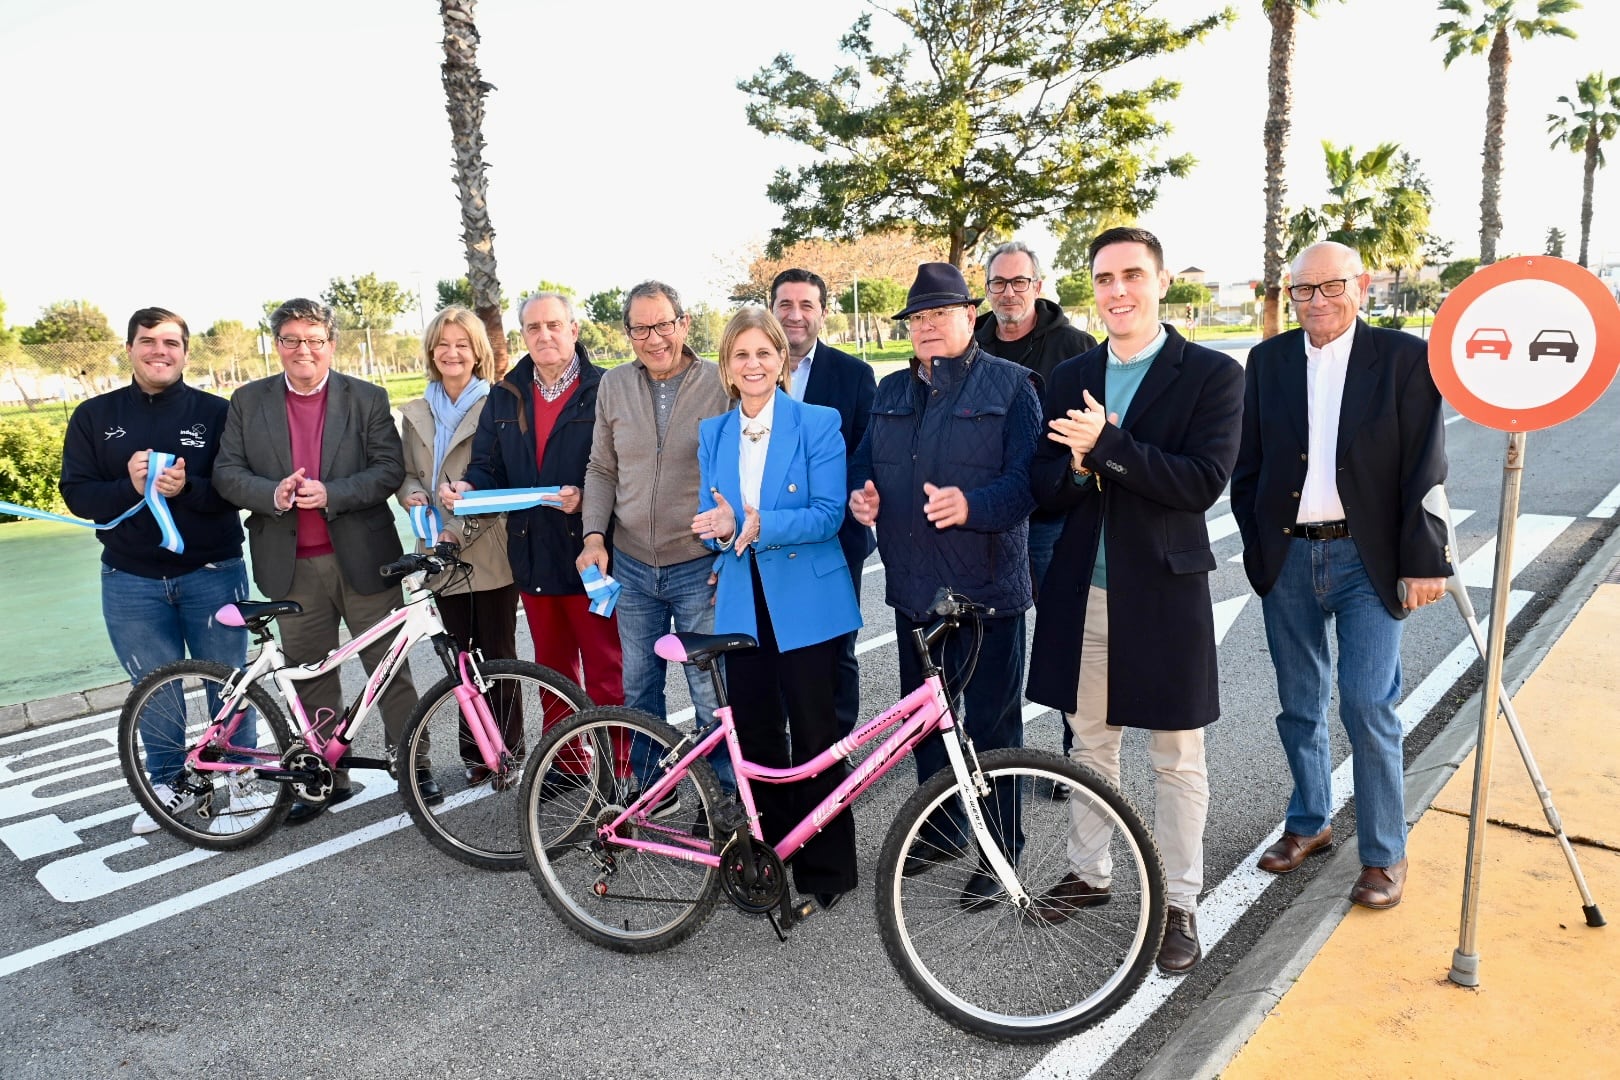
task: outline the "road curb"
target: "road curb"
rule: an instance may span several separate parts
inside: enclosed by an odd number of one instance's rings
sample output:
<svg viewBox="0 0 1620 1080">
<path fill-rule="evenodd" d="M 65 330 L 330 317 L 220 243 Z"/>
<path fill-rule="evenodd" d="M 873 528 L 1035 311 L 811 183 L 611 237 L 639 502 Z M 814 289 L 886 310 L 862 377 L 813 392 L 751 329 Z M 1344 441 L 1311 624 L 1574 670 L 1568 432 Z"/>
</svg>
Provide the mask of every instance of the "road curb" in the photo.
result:
<svg viewBox="0 0 1620 1080">
<path fill-rule="evenodd" d="M 32 701 L 0 706 L 0 736 L 9 735 L 63 721 L 101 712 L 120 709 L 130 690 L 128 681 L 107 686 L 53 696 Z"/>
<path fill-rule="evenodd" d="M 1201 1080 L 1218 1077 L 1246 1043 L 1323 946 L 1350 908 L 1347 895 L 1361 867 L 1354 843 L 1336 844 L 1328 863 L 1266 931 L 1250 951 L 1137 1074 L 1137 1080 Z M 1512 696 L 1539 666 L 1596 589 L 1620 565 L 1620 532 L 1617 528 L 1570 581 L 1542 617 L 1504 661 L 1503 684 Z M 1476 690 L 1416 759 L 1406 774 L 1407 823 L 1416 823 L 1475 746 L 1481 709 L 1481 690 Z"/>
</svg>

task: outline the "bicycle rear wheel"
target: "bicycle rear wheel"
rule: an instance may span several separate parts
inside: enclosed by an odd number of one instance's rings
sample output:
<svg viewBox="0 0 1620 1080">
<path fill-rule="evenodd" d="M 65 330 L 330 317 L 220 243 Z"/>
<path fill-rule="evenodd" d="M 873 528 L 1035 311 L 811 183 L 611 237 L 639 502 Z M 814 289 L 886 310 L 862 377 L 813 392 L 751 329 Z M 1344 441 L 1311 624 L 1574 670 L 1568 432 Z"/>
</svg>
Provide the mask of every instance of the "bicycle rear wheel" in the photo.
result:
<svg viewBox="0 0 1620 1080">
<path fill-rule="evenodd" d="M 645 713 L 622 707 L 590 709 L 551 733 L 527 765 L 521 796 L 524 852 L 530 874 L 549 905 L 570 928 L 595 943 L 620 952 L 645 953 L 671 947 L 693 934 L 711 914 L 719 886 L 715 867 L 601 842 L 598 832 L 667 772 L 659 763 L 682 738 L 680 732 Z M 672 792 L 637 823 L 620 828 L 634 839 L 658 841 L 708 855 L 717 851 L 708 828 L 722 795 L 710 762 L 699 758 L 681 777 Z"/>
<path fill-rule="evenodd" d="M 1139 985 L 1151 966 L 1164 931 L 1166 904 L 1163 872 L 1151 835 L 1127 800 L 1094 772 L 1054 754 L 1011 748 L 979 755 L 985 779 L 996 786 L 1012 784 L 1021 795 L 1017 820 L 1023 836 L 1022 851 L 997 838 L 1034 903 L 1022 909 L 1003 894 L 988 901 L 966 889 L 970 876 L 983 865 L 974 844 L 958 859 L 925 869 L 906 855 L 916 841 L 941 843 L 933 815 L 957 796 L 956 778 L 948 767 L 931 778 L 906 802 L 889 832 L 879 861 L 877 911 L 884 948 L 908 985 L 934 1013 L 970 1033 L 1006 1042 L 1050 1041 L 1092 1025 L 1118 1007 Z M 1058 902 L 1041 899 L 1068 872 L 1071 813 L 1111 834 L 1112 881 L 1105 901 Z M 1054 783 L 1070 788 L 1067 803 L 1033 795 Z M 999 834 L 992 799 L 979 802 L 989 826 Z"/>
<path fill-rule="evenodd" d="M 462 684 L 459 676 L 448 676 L 423 695 L 405 728 L 398 757 L 399 788 L 408 813 L 424 836 L 439 850 L 469 865 L 514 871 L 523 865 L 518 794 L 524 759 L 542 740 L 544 733 L 591 704 L 582 689 L 566 677 L 550 669 L 525 661 L 485 661 L 478 666 L 489 687 L 483 696 L 505 743 L 508 759 L 491 773 L 464 722 L 455 689 Z M 430 806 L 422 792 L 422 782 L 430 778 L 438 784 L 443 800 Z"/>
<path fill-rule="evenodd" d="M 286 785 L 257 778 L 250 770 L 255 765 L 277 769 L 292 742 L 286 720 L 270 695 L 259 685 L 248 686 L 237 723 L 228 740 L 202 750 L 203 760 L 235 762 L 243 771 L 227 772 L 188 769 L 185 759 L 223 707 L 225 686 L 240 673 L 227 665 L 199 660 L 181 660 L 153 670 L 132 689 L 119 718 L 118 747 L 125 778 L 140 805 L 167 832 L 197 846 L 215 850 L 235 850 L 259 841 L 287 815 L 292 796 Z"/>
</svg>

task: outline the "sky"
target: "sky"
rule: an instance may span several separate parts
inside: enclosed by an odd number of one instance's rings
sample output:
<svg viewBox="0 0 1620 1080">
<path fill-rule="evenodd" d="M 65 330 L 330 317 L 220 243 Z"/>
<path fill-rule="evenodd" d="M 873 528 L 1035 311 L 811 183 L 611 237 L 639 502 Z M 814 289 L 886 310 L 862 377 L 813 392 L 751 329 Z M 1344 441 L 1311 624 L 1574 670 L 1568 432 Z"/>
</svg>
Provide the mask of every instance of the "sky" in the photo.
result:
<svg viewBox="0 0 1620 1080">
<path fill-rule="evenodd" d="M 265 301 L 319 293 L 331 279 L 374 272 L 426 297 L 399 325 L 410 331 L 434 308 L 434 282 L 466 273 L 440 73 L 442 25 L 432 0 L 287 0 L 271 5 L 185 0 L 0 0 L 0 127 L 7 152 L 0 173 L 0 293 L 8 325 L 29 324 L 50 301 L 81 298 L 100 307 L 119 330 L 133 309 L 156 304 L 182 312 L 196 333 L 222 318 L 255 323 Z M 484 0 L 477 7 L 482 75 L 491 85 L 484 131 L 502 288 L 514 299 L 545 278 L 586 294 L 655 276 L 674 285 L 688 301 L 724 305 L 728 288 L 779 219 L 764 190 L 777 166 L 806 163 L 809 151 L 750 129 L 736 84 L 785 51 L 810 75 L 827 76 L 840 58 L 836 42 L 866 7 L 857 0 L 795 5 L 724 0 L 589 3 Z M 1364 148 L 1394 140 L 1417 156 L 1437 196 L 1432 228 L 1462 256 L 1476 254 L 1486 60 L 1464 56 L 1446 70 L 1431 28 L 1441 20 L 1430 0 L 1355 0 L 1300 21 L 1288 177 L 1290 206 L 1326 200 L 1321 140 Z M 1183 82 L 1182 98 L 1158 110 L 1175 128 L 1158 150 L 1199 159 L 1189 178 L 1169 181 L 1141 223 L 1162 237 L 1172 271 L 1196 264 L 1215 281 L 1260 277 L 1263 212 L 1263 126 L 1269 29 L 1258 0 L 1241 0 L 1236 23 L 1185 51 L 1120 73 L 1133 84 L 1161 74 Z M 1548 148 L 1546 116 L 1583 75 L 1601 68 L 1620 21 L 1614 0 L 1593 0 L 1565 19 L 1581 37 L 1513 43 L 1500 253 L 1540 254 L 1548 227 L 1564 229 L 1570 259 L 1578 242 L 1581 158 Z M 1598 176 L 1591 259 L 1620 258 L 1620 155 Z M 1161 0 L 1155 11 L 1184 19 L 1214 6 L 1193 0 Z M 875 11 L 874 34 L 885 45 L 899 41 L 899 24 Z M 1054 246 L 1038 222 L 1019 233 L 1045 255 Z"/>
</svg>

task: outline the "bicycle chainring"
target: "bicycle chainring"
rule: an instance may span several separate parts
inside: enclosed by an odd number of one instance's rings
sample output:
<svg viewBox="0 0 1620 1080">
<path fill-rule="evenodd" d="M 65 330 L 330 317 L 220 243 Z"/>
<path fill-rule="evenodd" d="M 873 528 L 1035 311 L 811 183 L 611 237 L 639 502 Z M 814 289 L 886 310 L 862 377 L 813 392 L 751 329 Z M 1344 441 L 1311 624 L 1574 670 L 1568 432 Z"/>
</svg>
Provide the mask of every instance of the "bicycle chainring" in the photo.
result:
<svg viewBox="0 0 1620 1080">
<path fill-rule="evenodd" d="M 301 745 L 294 745 L 282 759 L 282 767 L 290 772 L 310 774 L 314 779 L 305 781 L 293 781 L 290 785 L 297 800 L 314 805 L 325 804 L 335 787 L 335 778 L 332 770 L 322 757 Z"/>
<path fill-rule="evenodd" d="M 767 913 L 779 904 L 784 893 L 786 874 L 783 862 L 770 845 L 748 836 L 745 844 L 735 837 L 721 854 L 720 880 L 727 897 L 741 911 L 755 915 Z M 754 881 L 750 884 L 746 878 L 749 861 L 754 865 Z"/>
</svg>

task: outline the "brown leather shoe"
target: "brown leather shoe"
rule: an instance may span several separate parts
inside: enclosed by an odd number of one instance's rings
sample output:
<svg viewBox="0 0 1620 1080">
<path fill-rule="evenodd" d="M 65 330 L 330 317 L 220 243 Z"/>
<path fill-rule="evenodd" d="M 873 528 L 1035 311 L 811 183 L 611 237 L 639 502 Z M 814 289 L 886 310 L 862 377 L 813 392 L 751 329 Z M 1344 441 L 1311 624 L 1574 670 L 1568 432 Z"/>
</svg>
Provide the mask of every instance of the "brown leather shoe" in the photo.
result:
<svg viewBox="0 0 1620 1080">
<path fill-rule="evenodd" d="M 1327 826 L 1318 834 L 1308 837 L 1284 832 L 1280 840 L 1267 848 L 1258 861 L 1257 866 L 1264 871 L 1279 874 L 1287 873 L 1297 868 L 1311 854 L 1328 849 L 1332 843 L 1332 826 Z"/>
<path fill-rule="evenodd" d="M 1350 894 L 1350 902 L 1370 909 L 1381 910 L 1392 908 L 1401 902 L 1407 870 L 1407 859 L 1404 857 L 1388 868 L 1364 867 Z"/>
<path fill-rule="evenodd" d="M 1163 939 L 1157 957 L 1157 967 L 1166 974 L 1184 974 L 1189 971 L 1202 959 L 1201 945 L 1198 939 L 1195 914 L 1172 906 L 1168 910 L 1168 919 Z"/>
<path fill-rule="evenodd" d="M 1080 909 L 1108 904 L 1110 896 L 1109 888 L 1093 888 L 1071 871 L 1067 873 L 1047 892 L 1036 898 L 1029 911 L 1033 917 L 1048 924 L 1057 924 L 1065 921 Z"/>
</svg>

